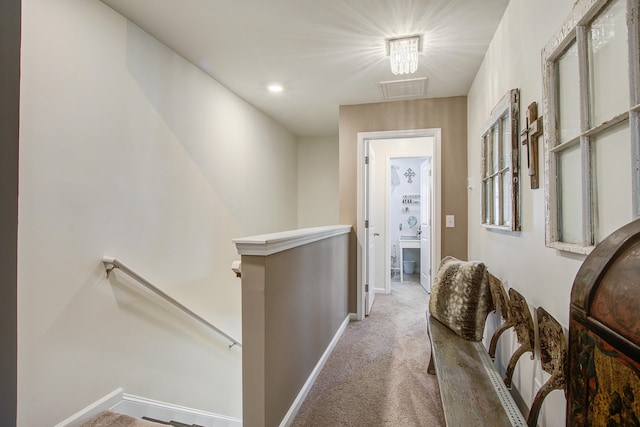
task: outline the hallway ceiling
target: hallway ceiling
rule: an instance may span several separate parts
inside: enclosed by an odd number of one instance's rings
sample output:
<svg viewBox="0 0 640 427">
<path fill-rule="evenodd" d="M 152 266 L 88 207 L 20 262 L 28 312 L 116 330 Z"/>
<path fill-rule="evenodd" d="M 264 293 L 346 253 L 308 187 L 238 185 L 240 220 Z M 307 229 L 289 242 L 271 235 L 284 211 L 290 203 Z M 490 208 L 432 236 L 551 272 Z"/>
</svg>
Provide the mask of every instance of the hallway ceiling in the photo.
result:
<svg viewBox="0 0 640 427">
<path fill-rule="evenodd" d="M 298 136 L 338 135 L 338 105 L 385 102 L 379 82 L 412 78 L 427 77 L 426 98 L 466 95 L 509 0 L 154 0 L 101 0 L 207 73 L 239 96 L 282 124 Z M 423 45 L 418 71 L 413 75 L 395 76 L 390 71 L 385 38 L 423 34 Z M 284 93 L 270 94 L 265 87 L 274 81 L 284 85 Z"/>
</svg>

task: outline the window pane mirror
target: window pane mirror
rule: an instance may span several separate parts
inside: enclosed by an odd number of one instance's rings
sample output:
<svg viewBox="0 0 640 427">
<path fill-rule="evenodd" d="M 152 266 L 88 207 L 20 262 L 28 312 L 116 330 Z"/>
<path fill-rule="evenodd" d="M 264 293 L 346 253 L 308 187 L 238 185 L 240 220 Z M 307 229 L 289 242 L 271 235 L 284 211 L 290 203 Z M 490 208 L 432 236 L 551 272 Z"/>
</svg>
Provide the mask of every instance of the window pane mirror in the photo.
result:
<svg viewBox="0 0 640 427">
<path fill-rule="evenodd" d="M 489 120 L 485 125 L 481 138 L 482 152 L 482 225 L 488 228 L 510 231 L 520 231 L 519 199 L 519 89 L 512 89 L 506 93 L 502 99 L 494 109 Z"/>
<path fill-rule="evenodd" d="M 578 0 L 561 30 L 543 49 L 545 125 L 543 134 L 546 145 L 546 245 L 555 249 L 587 254 L 611 232 L 640 217 L 640 50 L 638 12 L 640 8 L 640 0 Z"/>
</svg>

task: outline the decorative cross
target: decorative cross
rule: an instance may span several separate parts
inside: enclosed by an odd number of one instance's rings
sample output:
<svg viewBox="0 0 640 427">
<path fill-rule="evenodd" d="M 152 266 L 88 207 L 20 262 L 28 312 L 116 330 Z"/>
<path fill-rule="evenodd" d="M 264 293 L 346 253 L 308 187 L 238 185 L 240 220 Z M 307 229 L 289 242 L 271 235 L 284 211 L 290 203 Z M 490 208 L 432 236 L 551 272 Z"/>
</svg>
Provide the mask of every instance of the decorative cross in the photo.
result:
<svg viewBox="0 0 640 427">
<path fill-rule="evenodd" d="M 522 144 L 527 146 L 527 157 L 529 172 L 531 189 L 535 189 L 539 188 L 538 161 L 538 138 L 542 135 L 543 129 L 543 117 L 538 117 L 537 108 L 537 103 L 533 102 L 528 106 L 526 116 L 526 124 L 520 135 L 520 140 Z"/>
<path fill-rule="evenodd" d="M 408 168 L 404 175 L 408 179 L 408 183 L 412 183 L 412 178 L 417 174 L 410 168 Z"/>
</svg>

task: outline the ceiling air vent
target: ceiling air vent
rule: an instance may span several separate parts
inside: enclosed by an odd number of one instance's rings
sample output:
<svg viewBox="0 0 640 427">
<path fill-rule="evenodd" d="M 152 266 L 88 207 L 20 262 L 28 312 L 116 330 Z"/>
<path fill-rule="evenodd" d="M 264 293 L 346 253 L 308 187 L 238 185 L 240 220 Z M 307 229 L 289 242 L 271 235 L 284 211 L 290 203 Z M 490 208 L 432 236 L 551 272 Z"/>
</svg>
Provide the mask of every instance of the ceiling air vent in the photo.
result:
<svg viewBox="0 0 640 427">
<path fill-rule="evenodd" d="M 384 98 L 389 99 L 425 96 L 426 90 L 426 86 L 427 78 L 420 78 L 380 82 Z"/>
</svg>

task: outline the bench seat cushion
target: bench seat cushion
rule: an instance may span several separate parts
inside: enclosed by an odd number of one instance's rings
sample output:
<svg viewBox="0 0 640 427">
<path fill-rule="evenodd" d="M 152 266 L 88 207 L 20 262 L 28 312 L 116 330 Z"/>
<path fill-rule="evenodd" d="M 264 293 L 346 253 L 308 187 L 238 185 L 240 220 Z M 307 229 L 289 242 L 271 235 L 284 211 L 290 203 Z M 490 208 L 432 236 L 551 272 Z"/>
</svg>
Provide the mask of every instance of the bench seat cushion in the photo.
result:
<svg viewBox="0 0 640 427">
<path fill-rule="evenodd" d="M 430 314 L 452 330 L 456 334 L 467 340 L 476 341 L 482 340 L 486 318 L 492 307 L 492 301 L 490 292 L 488 271 L 482 262 L 474 261 L 462 261 L 452 257 L 447 257 L 442 260 L 434 281 L 430 298 L 429 307 Z"/>
</svg>

